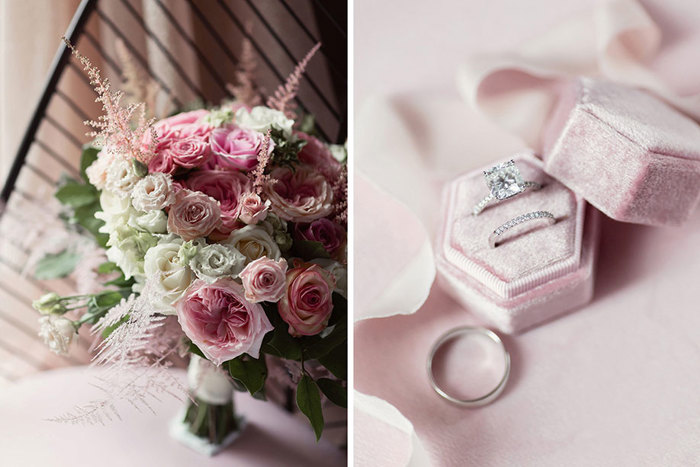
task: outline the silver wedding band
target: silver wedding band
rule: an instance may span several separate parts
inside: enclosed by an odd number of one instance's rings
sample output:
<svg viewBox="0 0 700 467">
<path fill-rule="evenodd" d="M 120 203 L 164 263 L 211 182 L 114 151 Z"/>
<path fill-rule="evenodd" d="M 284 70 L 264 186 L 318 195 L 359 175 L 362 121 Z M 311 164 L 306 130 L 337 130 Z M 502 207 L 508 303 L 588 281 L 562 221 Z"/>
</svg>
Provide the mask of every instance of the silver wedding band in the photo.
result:
<svg viewBox="0 0 700 467">
<path fill-rule="evenodd" d="M 454 329 L 441 336 L 432 348 L 427 361 L 427 371 L 429 380 L 432 387 L 437 394 L 447 400 L 455 404 L 465 407 L 477 407 L 489 404 L 499 396 L 505 387 L 509 377 L 511 365 L 510 359 L 510 355 L 500 337 L 494 332 L 486 328 L 466 326 Z M 502 352 L 505 364 L 504 367 L 504 373 L 495 387 L 485 394 L 475 398 L 469 399 L 462 399 L 448 393 L 437 384 L 433 371 L 433 360 L 438 350 L 445 344 L 460 335 L 477 335 L 486 336 L 498 345 Z"/>
<path fill-rule="evenodd" d="M 514 227 L 523 223 L 531 221 L 537 221 L 542 222 L 546 225 L 553 225 L 556 221 L 555 216 L 551 213 L 547 211 L 536 211 L 518 216 L 512 219 L 495 229 L 489 236 L 488 241 L 490 248 L 495 248 L 500 242 L 504 233 Z"/>
</svg>

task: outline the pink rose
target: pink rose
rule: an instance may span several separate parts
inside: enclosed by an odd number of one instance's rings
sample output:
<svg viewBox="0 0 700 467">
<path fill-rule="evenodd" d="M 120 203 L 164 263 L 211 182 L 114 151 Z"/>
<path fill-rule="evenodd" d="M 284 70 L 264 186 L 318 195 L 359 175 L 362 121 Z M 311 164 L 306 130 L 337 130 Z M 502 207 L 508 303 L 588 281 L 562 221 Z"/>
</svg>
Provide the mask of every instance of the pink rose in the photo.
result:
<svg viewBox="0 0 700 467">
<path fill-rule="evenodd" d="M 270 204 L 270 200 L 263 202 L 259 195 L 253 192 L 243 194 L 239 201 L 240 209 L 240 214 L 239 219 L 247 224 L 256 224 L 266 218 Z"/>
<path fill-rule="evenodd" d="M 300 161 L 313 167 L 318 171 L 322 173 L 330 180 L 335 180 L 341 171 L 342 165 L 332 154 L 328 146 L 316 138 L 301 132 L 295 132 L 295 135 L 307 142 L 302 148 L 298 155 Z"/>
<path fill-rule="evenodd" d="M 190 136 L 185 138 L 173 140 L 169 147 L 161 152 L 172 160 L 174 165 L 189 169 L 199 167 L 206 163 L 211 153 L 209 149 L 209 145 L 207 141 L 200 137 Z"/>
<path fill-rule="evenodd" d="M 307 241 L 320 242 L 325 250 L 331 254 L 335 253 L 345 242 L 345 230 L 339 225 L 325 218 L 314 220 L 311 224 L 295 224 L 295 231 L 299 238 Z"/>
<path fill-rule="evenodd" d="M 316 219 L 328 216 L 333 210 L 333 191 L 331 185 L 323 175 L 307 165 L 301 165 L 292 170 L 286 167 L 275 168 L 270 175 L 270 182 L 265 185 L 265 193 L 271 202 L 272 210 L 281 218 L 288 221 L 308 223 Z"/>
<path fill-rule="evenodd" d="M 220 365 L 247 352 L 254 359 L 259 357 L 261 344 L 265 334 L 273 329 L 261 305 L 249 303 L 244 297 L 243 287 L 231 279 L 220 279 L 212 284 L 199 280 L 194 281 L 185 294 L 175 305 L 179 322 L 185 334 L 203 353 L 213 364 Z"/>
<path fill-rule="evenodd" d="M 283 257 L 277 261 L 267 257 L 261 257 L 248 264 L 239 275 L 242 281 L 245 292 L 246 299 L 253 303 L 257 303 L 262 301 L 273 302 L 278 302 L 284 294 L 286 286 L 286 280 L 287 262 Z"/>
<path fill-rule="evenodd" d="M 219 166 L 244 170 L 248 170 L 254 167 L 257 163 L 257 156 L 264 140 L 264 135 L 255 131 L 240 128 L 231 124 L 229 124 L 224 127 L 212 131 L 210 138 L 211 149 L 216 155 Z"/>
<path fill-rule="evenodd" d="M 149 173 L 158 172 L 169 174 L 173 174 L 177 168 L 174 163 L 173 159 L 171 158 L 169 153 L 165 151 L 156 152 L 156 154 L 149 160 L 148 167 Z"/>
<path fill-rule="evenodd" d="M 293 336 L 316 335 L 326 328 L 333 309 L 332 295 L 335 285 L 334 279 L 326 270 L 315 264 L 304 264 L 288 272 L 286 280 L 287 288 L 284 295 L 278 304 L 278 311 L 283 320 L 289 325 L 289 333 Z"/>
<path fill-rule="evenodd" d="M 154 124 L 153 128 L 157 137 L 157 143 L 154 148 L 155 152 L 155 156 L 150 160 L 148 165 L 150 172 L 162 172 L 171 174 L 176 171 L 178 165 L 169 151 L 175 142 L 190 137 L 197 137 L 206 144 L 211 130 L 209 126 L 198 122 L 209 113 L 207 110 L 194 110 L 196 111 L 186 112 L 161 120 Z M 151 145 L 152 136 L 151 132 L 147 131 L 143 136 L 142 145 L 145 149 Z"/>
<path fill-rule="evenodd" d="M 221 212 L 217 201 L 203 193 L 184 189 L 177 192 L 175 196 L 175 201 L 170 207 L 168 214 L 168 218 L 167 231 L 178 235 L 187 241 L 201 237 L 205 237 L 218 227 L 220 222 Z"/>
<path fill-rule="evenodd" d="M 242 173 L 235 171 L 213 170 L 202 170 L 192 173 L 186 180 L 187 188 L 204 193 L 220 202 L 221 216 L 221 223 L 220 230 L 222 234 L 229 234 L 236 226 L 236 222 L 240 214 L 241 207 L 240 202 L 242 195 L 250 190 L 250 180 Z"/>
</svg>

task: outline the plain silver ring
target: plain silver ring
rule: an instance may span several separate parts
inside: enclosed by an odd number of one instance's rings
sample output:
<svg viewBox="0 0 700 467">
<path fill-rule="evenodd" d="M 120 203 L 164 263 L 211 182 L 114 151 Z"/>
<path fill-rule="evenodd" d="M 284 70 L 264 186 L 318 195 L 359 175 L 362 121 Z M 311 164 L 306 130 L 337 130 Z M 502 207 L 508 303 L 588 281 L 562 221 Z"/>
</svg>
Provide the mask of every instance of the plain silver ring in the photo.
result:
<svg viewBox="0 0 700 467">
<path fill-rule="evenodd" d="M 486 328 L 466 326 L 454 329 L 442 335 L 433 346 L 427 360 L 427 371 L 429 380 L 432 387 L 437 394 L 447 400 L 455 404 L 465 407 L 479 407 L 489 404 L 499 396 L 505 387 L 510 374 L 511 362 L 510 355 L 500 337 L 494 332 Z M 461 399 L 449 394 L 438 385 L 435 379 L 432 368 L 435 355 L 440 348 L 446 343 L 455 337 L 462 334 L 466 335 L 471 334 L 479 334 L 487 337 L 499 345 L 503 353 L 505 364 L 504 373 L 496 386 L 486 394 L 472 399 Z"/>
</svg>

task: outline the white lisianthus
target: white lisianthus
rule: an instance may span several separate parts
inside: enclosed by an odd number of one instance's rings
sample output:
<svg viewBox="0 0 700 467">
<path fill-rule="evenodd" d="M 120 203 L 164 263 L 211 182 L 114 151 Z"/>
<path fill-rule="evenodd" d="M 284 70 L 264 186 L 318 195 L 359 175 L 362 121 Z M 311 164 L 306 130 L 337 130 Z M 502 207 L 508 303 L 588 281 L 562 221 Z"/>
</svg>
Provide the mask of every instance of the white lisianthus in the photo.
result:
<svg viewBox="0 0 700 467">
<path fill-rule="evenodd" d="M 189 266 L 181 264 L 179 257 L 179 252 L 183 243 L 181 239 L 167 237 L 162 239 L 158 244 L 147 251 L 144 261 L 144 270 L 148 283 L 152 288 L 152 292 L 148 294 L 151 305 L 164 314 L 175 314 L 174 304 L 184 293 L 195 277 Z"/>
<path fill-rule="evenodd" d="M 266 231 L 273 239 L 277 244 L 281 251 L 286 251 L 292 247 L 293 240 L 287 229 L 287 222 L 272 212 L 269 212 L 264 221 L 258 223 L 257 225 L 265 229 Z"/>
<path fill-rule="evenodd" d="M 149 249 L 156 245 L 157 241 L 156 237 L 147 232 L 140 231 L 128 225 L 123 225 L 116 227 L 111 233 L 106 245 L 109 247 L 106 251 L 107 258 L 119 266 L 127 279 L 133 276 L 138 276 L 144 274 L 144 259 L 146 254 Z"/>
<path fill-rule="evenodd" d="M 133 189 L 140 179 L 131 160 L 125 159 L 117 159 L 111 164 L 107 170 L 106 176 L 105 189 L 113 192 L 119 197 L 128 199 L 130 193 Z"/>
<path fill-rule="evenodd" d="M 140 211 L 148 211 L 161 210 L 174 202 L 175 197 L 175 193 L 172 186 L 172 180 L 171 175 L 159 172 L 155 172 L 146 176 L 137 182 L 131 193 L 133 207 Z"/>
<path fill-rule="evenodd" d="M 77 334 L 76 329 L 71 320 L 60 316 L 52 315 L 44 316 L 39 319 L 40 325 L 39 335 L 44 341 L 51 351 L 59 355 L 67 355 L 70 349 L 70 345 Z"/>
<path fill-rule="evenodd" d="M 141 212 L 135 211 L 131 213 L 127 224 L 139 230 L 140 230 L 154 234 L 161 234 L 167 232 L 167 216 L 164 211 L 160 210 L 155 211 Z"/>
<path fill-rule="evenodd" d="M 239 127 L 253 130 L 264 134 L 269 129 L 272 127 L 282 130 L 286 136 L 291 136 L 294 121 L 286 117 L 283 112 L 263 106 L 256 106 L 249 111 L 244 106 L 237 110 L 234 121 Z"/>
<path fill-rule="evenodd" d="M 327 258 L 318 258 L 310 261 L 312 263 L 317 264 L 330 273 L 335 278 L 335 287 L 334 292 L 338 293 L 342 296 L 347 299 L 347 268 L 338 262 Z"/>
<path fill-rule="evenodd" d="M 197 277 L 208 283 L 214 283 L 218 278 L 229 276 L 235 279 L 245 266 L 247 258 L 242 254 L 230 245 L 218 244 L 212 244 L 201 247 L 190 263 L 190 267 L 196 273 Z"/>
<path fill-rule="evenodd" d="M 248 225 L 232 232 L 228 239 L 222 242 L 233 247 L 241 253 L 247 258 L 246 264 L 264 256 L 277 260 L 281 257 L 281 252 L 279 247 L 275 241 L 263 227 L 256 225 Z"/>
</svg>

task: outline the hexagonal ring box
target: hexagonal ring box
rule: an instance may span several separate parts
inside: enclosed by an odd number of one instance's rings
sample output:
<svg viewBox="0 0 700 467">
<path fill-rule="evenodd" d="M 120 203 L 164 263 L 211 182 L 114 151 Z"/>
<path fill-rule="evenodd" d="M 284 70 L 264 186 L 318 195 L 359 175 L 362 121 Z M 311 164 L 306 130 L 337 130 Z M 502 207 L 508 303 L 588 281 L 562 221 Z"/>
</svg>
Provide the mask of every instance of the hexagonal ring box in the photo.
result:
<svg viewBox="0 0 700 467">
<path fill-rule="evenodd" d="M 457 178 L 446 186 L 443 193 L 442 220 L 436 239 L 436 258 L 441 286 L 466 307 L 506 333 L 519 332 L 583 305 L 591 299 L 593 290 L 593 269 L 598 237 L 598 212 L 586 204 L 584 199 L 544 173 L 541 161 L 528 151 L 517 154 L 503 163 L 509 174 L 502 173 L 501 182 L 496 182 L 492 171 L 488 187 L 484 182 L 484 170 L 473 171 Z M 521 215 L 537 211 L 549 211 L 555 218 L 555 224 L 523 231 L 506 239 L 494 249 L 487 244 L 490 234 L 501 225 Z M 488 189 L 511 189 L 519 192 L 485 208 L 477 217 L 472 214 L 473 208 L 488 193 Z M 542 189 L 522 192 L 524 179 L 542 184 Z"/>
</svg>

